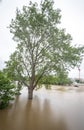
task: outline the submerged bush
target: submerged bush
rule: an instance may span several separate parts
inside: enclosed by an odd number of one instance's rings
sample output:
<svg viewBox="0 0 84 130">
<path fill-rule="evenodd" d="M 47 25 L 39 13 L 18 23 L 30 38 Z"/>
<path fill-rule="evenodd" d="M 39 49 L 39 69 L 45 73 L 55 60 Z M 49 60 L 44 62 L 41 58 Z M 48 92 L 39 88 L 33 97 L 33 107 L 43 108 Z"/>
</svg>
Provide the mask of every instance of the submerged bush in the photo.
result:
<svg viewBox="0 0 84 130">
<path fill-rule="evenodd" d="M 9 101 L 14 99 L 15 91 L 14 92 L 15 87 L 11 80 L 8 78 L 6 74 L 0 71 L 0 109 L 2 109 L 6 107 L 7 105 L 8 107 Z"/>
</svg>

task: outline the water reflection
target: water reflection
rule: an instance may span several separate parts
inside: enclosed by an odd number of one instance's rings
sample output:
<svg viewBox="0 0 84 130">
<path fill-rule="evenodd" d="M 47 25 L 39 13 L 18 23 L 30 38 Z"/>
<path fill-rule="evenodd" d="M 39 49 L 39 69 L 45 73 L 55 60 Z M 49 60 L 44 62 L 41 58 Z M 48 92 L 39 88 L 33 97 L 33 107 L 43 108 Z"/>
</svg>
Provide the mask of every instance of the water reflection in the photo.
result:
<svg viewBox="0 0 84 130">
<path fill-rule="evenodd" d="M 34 98 L 32 101 L 28 101 L 27 93 L 26 90 L 23 91 L 21 95 L 16 97 L 15 101 L 7 108 L 3 110 L 0 110 L 0 130 L 84 130 L 84 122 L 83 124 L 84 118 L 84 112 L 83 114 L 84 106 L 84 93 L 79 93 L 75 91 L 71 92 L 72 91 L 68 91 L 61 93 L 59 91 L 53 90 L 41 90 L 43 89 L 34 92 Z"/>
</svg>

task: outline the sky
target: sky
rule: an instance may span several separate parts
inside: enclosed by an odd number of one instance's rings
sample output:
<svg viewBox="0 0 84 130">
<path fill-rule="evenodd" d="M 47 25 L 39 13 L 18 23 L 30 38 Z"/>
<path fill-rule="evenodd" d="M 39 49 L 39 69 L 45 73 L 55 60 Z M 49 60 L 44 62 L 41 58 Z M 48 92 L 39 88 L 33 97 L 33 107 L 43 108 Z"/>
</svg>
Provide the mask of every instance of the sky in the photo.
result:
<svg viewBox="0 0 84 130">
<path fill-rule="evenodd" d="M 84 45 L 84 30 L 83 26 L 84 22 L 84 0 L 54 0 L 55 4 L 54 3 L 55 8 L 60 8 L 61 10 L 61 16 L 62 14 L 61 23 L 61 27 L 66 29 L 66 32 L 71 34 L 72 38 L 73 38 L 72 43 L 74 46 L 75 44 L 80 45 L 78 44 Z M 16 10 L 17 6 L 20 10 L 21 9 L 23 5 L 28 5 L 29 1 L 30 0 L 28 0 L 4 0 L 0 1 L 0 69 L 4 67 L 4 61 L 6 61 L 8 60 L 11 53 L 14 52 L 16 45 L 16 44 L 12 39 L 12 35 L 10 33 L 9 29 L 7 28 L 9 25 L 11 21 L 11 19 L 15 17 Z M 69 77 L 74 78 L 79 78 L 79 73 L 78 68 L 75 67 L 75 68 L 70 71 L 69 73 Z M 80 78 L 83 78 L 84 80 L 84 59 L 80 67 Z M 33 2 L 40 2 L 40 0 L 31 0 Z"/>
</svg>

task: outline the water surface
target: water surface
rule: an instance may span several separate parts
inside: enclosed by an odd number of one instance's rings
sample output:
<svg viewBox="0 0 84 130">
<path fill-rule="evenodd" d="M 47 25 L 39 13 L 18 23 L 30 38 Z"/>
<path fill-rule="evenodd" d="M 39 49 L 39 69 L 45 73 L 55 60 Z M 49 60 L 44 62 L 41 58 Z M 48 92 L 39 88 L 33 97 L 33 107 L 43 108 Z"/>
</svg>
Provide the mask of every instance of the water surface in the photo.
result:
<svg viewBox="0 0 84 130">
<path fill-rule="evenodd" d="M 10 104 L 9 107 L 3 110 L 0 110 L 0 130 L 84 130 L 84 92 L 79 89 L 80 88 L 73 89 L 73 88 L 66 91 L 50 90 L 45 90 L 44 88 L 37 90 L 39 91 L 34 91 L 34 99 L 31 101 L 28 100 L 27 89 L 25 88 L 22 92 L 22 94 L 21 95 L 16 97 L 15 101 Z"/>
</svg>

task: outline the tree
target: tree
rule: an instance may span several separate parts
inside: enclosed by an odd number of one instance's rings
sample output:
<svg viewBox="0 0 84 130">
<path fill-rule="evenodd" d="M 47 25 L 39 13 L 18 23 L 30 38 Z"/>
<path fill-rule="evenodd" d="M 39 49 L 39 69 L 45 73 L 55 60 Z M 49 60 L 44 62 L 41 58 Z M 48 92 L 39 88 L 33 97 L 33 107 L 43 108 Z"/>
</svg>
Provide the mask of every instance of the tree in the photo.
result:
<svg viewBox="0 0 84 130">
<path fill-rule="evenodd" d="M 12 60 L 5 62 L 6 64 L 6 68 L 3 69 L 3 71 L 7 76 L 8 77 L 10 78 L 11 82 L 13 82 L 14 85 L 15 83 L 15 92 L 18 96 L 20 93 L 21 88 L 22 90 L 23 82 L 21 82 L 25 80 L 21 80 L 21 78 L 18 74 L 18 73 L 16 69 L 16 65 L 15 56 L 16 58 L 15 53 L 12 54 L 10 59 Z"/>
<path fill-rule="evenodd" d="M 35 88 L 39 82 L 39 81 L 45 74 L 49 75 L 47 74 L 57 73 L 57 71 L 61 69 L 66 70 L 77 65 L 77 64 L 81 59 L 82 54 L 84 49 L 82 48 L 84 47 L 79 47 L 73 46 L 70 44 L 72 39 L 70 34 L 66 34 L 65 29 L 63 29 L 59 28 L 60 21 L 61 17 L 60 13 L 60 9 L 54 9 L 53 4 L 54 6 L 54 2 L 51 0 L 45 0 L 41 2 L 39 7 L 37 3 L 34 3 L 30 2 L 29 6 L 23 6 L 23 8 L 21 12 L 18 8 L 16 11 L 16 16 L 14 20 L 13 18 L 9 27 L 10 31 L 13 35 L 13 40 L 17 42 L 17 47 L 15 52 L 11 55 L 10 59 L 7 64 L 7 69 L 8 67 L 10 71 L 12 67 L 12 71 L 11 74 L 14 74 L 17 79 L 18 80 L 28 87 L 28 91 L 29 99 L 32 99 L 34 87 Z"/>
<path fill-rule="evenodd" d="M 66 71 L 62 70 L 61 69 L 59 73 L 58 71 L 56 78 L 58 86 L 59 85 L 63 85 L 70 84 L 70 79 L 68 77 L 68 73 Z"/>
<path fill-rule="evenodd" d="M 11 81 L 7 76 L 6 74 L 1 71 L 0 72 L 0 109 L 2 109 L 6 107 L 8 105 L 9 101 L 14 99 L 14 98 L 15 90 L 14 92 L 15 87 L 13 83 Z"/>
<path fill-rule="evenodd" d="M 70 79 L 68 77 L 68 73 L 66 71 L 60 70 L 61 71 L 56 73 L 58 74 L 54 75 L 44 75 L 39 82 L 39 86 L 38 84 L 37 89 L 38 89 L 44 84 L 46 88 L 51 86 L 52 85 L 65 85 L 69 84 L 70 85 L 72 83 Z"/>
</svg>

